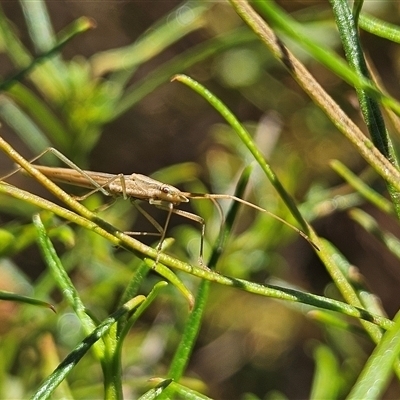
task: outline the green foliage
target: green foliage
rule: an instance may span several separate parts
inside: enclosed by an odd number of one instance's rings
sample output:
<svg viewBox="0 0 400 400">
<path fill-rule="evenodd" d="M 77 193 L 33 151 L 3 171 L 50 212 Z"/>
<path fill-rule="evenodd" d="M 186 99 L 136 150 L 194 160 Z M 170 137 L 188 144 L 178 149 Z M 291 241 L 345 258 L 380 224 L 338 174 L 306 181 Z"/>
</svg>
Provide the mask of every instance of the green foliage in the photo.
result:
<svg viewBox="0 0 400 400">
<path fill-rule="evenodd" d="M 365 13 L 363 1 L 355 2 L 353 11 L 344 0 L 292 12 L 281 9 L 275 2 L 248 2 L 233 0 L 229 3 L 183 2 L 140 28 L 139 37 L 124 46 L 82 53 L 77 43 L 97 35 L 92 15 L 76 19 L 56 34 L 46 2 L 20 0 L 30 44 L 21 35 L 22 26 L 7 18 L 7 10 L 0 10 L 0 50 L 13 67 L 0 84 L 0 118 L 3 124 L 0 145 L 5 165 L 17 164 L 54 196 L 49 200 L 18 173 L 0 182 L 0 265 L 1 271 L 0 304 L 2 359 L 0 366 L 0 398 L 76 398 L 205 399 L 210 398 L 265 399 L 305 397 L 317 398 L 366 398 L 399 397 L 399 392 L 389 386 L 390 378 L 400 379 L 399 317 L 389 318 L 385 307 L 393 301 L 374 288 L 387 257 L 399 258 L 399 240 L 375 214 L 376 209 L 393 223 L 399 215 L 400 176 L 396 154 L 397 137 L 389 134 L 398 127 L 399 102 L 375 82 L 380 81 L 367 63 L 360 39 L 361 29 L 399 44 L 400 28 Z M 119 200 L 108 206 L 99 192 L 81 202 L 44 176 L 15 149 L 25 146 L 33 157 L 52 145 L 87 170 L 110 129 L 113 134 L 99 160 L 104 172 L 110 172 L 109 157 L 145 153 L 143 171 L 163 165 L 152 177 L 192 193 L 232 194 L 257 206 L 220 198 L 220 209 L 207 198 L 192 198 L 187 210 L 205 219 L 204 260 L 199 261 L 200 225 L 174 214 L 160 252 L 152 235 L 127 236 L 129 230 L 151 233 L 152 225 L 139 226 L 140 218 L 128 201 Z M 341 212 L 349 210 L 349 219 L 385 252 L 370 279 L 363 276 L 363 264 L 357 265 L 329 232 L 336 230 L 353 247 L 357 242 L 339 222 Z M 323 264 L 326 280 L 318 286 L 308 276 L 307 265 L 318 277 Z M 141 121 L 147 118 L 160 135 L 140 132 Z M 60 162 L 47 153 L 36 162 L 54 166 Z M 146 134 L 156 157 L 153 163 L 142 140 Z M 163 215 L 148 203 L 144 209 L 158 221 Z M 330 220 L 327 238 L 315 226 Z M 345 181 L 339 186 L 333 186 L 333 170 Z M 293 359 L 300 346 L 305 357 L 297 363 Z M 135 112 L 120 134 L 120 122 Z M 165 141 L 159 146 L 150 142 L 157 136 Z M 383 109 L 393 125 L 386 128 Z M 179 155 L 165 162 L 169 152 Z M 369 136 L 359 129 L 364 122 Z M 317 75 L 330 94 L 317 83 Z M 133 136 L 136 149 L 128 147 Z M 349 104 L 360 107 L 361 116 Z M 36 271 L 27 269 L 27 259 Z M 107 22 L 100 18 L 97 29 Z M 345 57 L 338 56 L 343 45 Z"/>
</svg>

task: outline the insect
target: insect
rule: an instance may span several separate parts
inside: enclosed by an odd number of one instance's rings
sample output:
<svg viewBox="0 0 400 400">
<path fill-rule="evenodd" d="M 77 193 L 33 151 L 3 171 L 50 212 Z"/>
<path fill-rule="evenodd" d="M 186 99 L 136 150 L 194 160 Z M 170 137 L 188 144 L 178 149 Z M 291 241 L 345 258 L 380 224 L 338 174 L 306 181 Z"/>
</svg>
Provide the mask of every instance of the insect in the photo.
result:
<svg viewBox="0 0 400 400">
<path fill-rule="evenodd" d="M 196 214 L 176 208 L 182 203 L 188 203 L 190 199 L 208 199 L 213 201 L 222 216 L 222 210 L 217 200 L 226 199 L 239 202 L 269 215 L 295 230 L 313 246 L 317 248 L 308 236 L 302 231 L 278 216 L 252 203 L 235 196 L 226 194 L 216 194 L 184 192 L 173 186 L 156 180 L 145 175 L 134 173 L 129 175 L 119 174 L 113 174 L 83 170 L 56 149 L 48 148 L 30 162 L 37 160 L 48 152 L 52 153 L 71 168 L 48 167 L 34 164 L 34 167 L 51 180 L 58 182 L 86 188 L 93 189 L 84 195 L 76 198 L 80 202 L 96 192 L 100 192 L 107 196 L 129 199 L 138 209 L 153 225 L 159 233 L 133 232 L 126 232 L 127 234 L 144 235 L 156 235 L 161 237 L 156 250 L 160 251 L 169 223 L 172 214 L 176 214 L 199 223 L 201 227 L 200 258 L 200 263 L 203 264 L 203 246 L 206 225 L 204 219 Z M 166 220 L 163 227 L 136 203 L 136 200 L 148 201 L 148 203 L 168 212 Z M 21 168 L 1 178 L 5 179 L 17 172 Z"/>
</svg>

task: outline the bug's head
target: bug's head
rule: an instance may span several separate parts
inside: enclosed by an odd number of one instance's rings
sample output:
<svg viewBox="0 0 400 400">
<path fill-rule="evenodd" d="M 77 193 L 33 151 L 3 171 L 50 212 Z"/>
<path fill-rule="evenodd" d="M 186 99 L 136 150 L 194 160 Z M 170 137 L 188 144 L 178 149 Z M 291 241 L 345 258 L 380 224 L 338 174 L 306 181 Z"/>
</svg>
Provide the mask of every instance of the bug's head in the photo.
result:
<svg viewBox="0 0 400 400">
<path fill-rule="evenodd" d="M 177 205 L 184 202 L 188 202 L 189 200 L 180 190 L 170 185 L 164 184 L 160 187 L 159 198 L 160 200 L 168 202 Z"/>
</svg>

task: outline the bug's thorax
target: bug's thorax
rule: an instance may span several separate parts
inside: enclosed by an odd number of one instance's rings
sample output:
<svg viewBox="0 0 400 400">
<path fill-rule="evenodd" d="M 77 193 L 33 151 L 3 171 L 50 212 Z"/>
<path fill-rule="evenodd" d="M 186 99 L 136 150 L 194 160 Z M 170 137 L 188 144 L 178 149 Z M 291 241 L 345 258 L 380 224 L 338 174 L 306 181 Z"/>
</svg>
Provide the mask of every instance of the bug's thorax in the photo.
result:
<svg viewBox="0 0 400 400">
<path fill-rule="evenodd" d="M 147 200 L 152 203 L 165 202 L 177 205 L 184 202 L 188 202 L 189 200 L 180 190 L 171 185 L 166 184 L 141 174 L 123 175 L 123 182 L 119 179 L 117 179 L 108 185 L 108 190 L 115 195 L 122 196 L 126 195 L 129 198 Z"/>
</svg>

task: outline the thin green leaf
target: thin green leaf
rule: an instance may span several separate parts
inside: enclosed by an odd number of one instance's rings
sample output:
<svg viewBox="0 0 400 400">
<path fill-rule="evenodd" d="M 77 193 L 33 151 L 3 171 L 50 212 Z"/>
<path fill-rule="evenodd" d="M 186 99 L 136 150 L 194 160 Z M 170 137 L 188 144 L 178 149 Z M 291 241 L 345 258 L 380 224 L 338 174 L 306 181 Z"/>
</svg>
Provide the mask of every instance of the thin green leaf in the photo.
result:
<svg viewBox="0 0 400 400">
<path fill-rule="evenodd" d="M 338 361 L 331 349 L 323 345 L 319 345 L 314 349 L 313 353 L 315 365 L 315 370 L 310 398 L 315 400 L 324 399 L 328 399 L 332 400 L 338 398 L 340 383 L 340 370 Z"/>
<path fill-rule="evenodd" d="M 344 256 L 333 244 L 323 238 L 320 243 L 321 245 L 321 251 L 319 254 L 328 271 L 345 300 L 350 304 L 364 309 L 365 306 L 361 300 L 359 293 L 363 291 L 368 291 L 353 270 L 354 269 L 347 259 Z M 378 343 L 382 335 L 381 330 L 374 326 L 363 322 L 363 326 L 375 343 Z"/>
<path fill-rule="evenodd" d="M 133 311 L 145 300 L 145 296 L 137 296 L 137 297 L 129 301 L 106 319 L 71 352 L 61 363 L 47 379 L 43 382 L 35 393 L 31 398 L 31 400 L 44 400 L 49 398 L 55 389 L 66 377 L 69 373 L 82 358 L 93 345 L 107 333 L 114 323 L 115 323 L 123 316 Z"/>
<path fill-rule="evenodd" d="M 293 199 L 285 189 L 270 165 L 260 151 L 249 133 L 222 101 L 198 82 L 188 76 L 182 75 L 177 75 L 171 80 L 176 80 L 183 83 L 199 94 L 212 105 L 215 110 L 222 116 L 235 131 L 239 137 L 254 157 L 294 217 L 308 235 L 312 230 L 311 226 L 304 220 Z"/>
<path fill-rule="evenodd" d="M 19 83 L 15 83 L 8 91 L 8 95 L 23 108 L 20 112 L 24 114 L 24 118 L 33 119 L 37 125 L 38 125 L 42 135 L 46 134 L 46 139 L 41 138 L 42 142 L 48 142 L 47 137 L 51 137 L 51 145 L 61 149 L 67 149 L 70 142 L 70 134 L 63 124 L 47 104 L 38 96 L 26 87 Z M 35 148 L 40 146 L 35 145 L 35 139 L 30 137 L 30 141 L 26 141 L 26 135 L 16 130 L 14 131 L 19 134 L 29 148 L 36 154 Z M 41 152 L 47 147 L 42 147 Z M 28 113 L 30 117 L 26 117 Z"/>
<path fill-rule="evenodd" d="M 10 78 L 0 84 L 0 91 L 5 91 L 13 84 L 20 81 L 28 74 L 39 64 L 49 59 L 53 55 L 57 53 L 71 40 L 76 36 L 94 27 L 94 23 L 93 20 L 86 18 L 80 18 L 71 24 L 61 32 L 58 42 L 54 47 L 42 54 L 31 60 L 27 66 Z M 37 76 L 41 78 L 35 83 L 38 85 L 42 84 L 46 88 L 50 83 L 45 74 L 49 72 L 42 71 L 44 73 L 38 72 Z"/>
<path fill-rule="evenodd" d="M 339 160 L 334 160 L 330 162 L 330 166 L 350 185 L 362 196 L 368 201 L 375 206 L 386 213 L 391 214 L 394 212 L 393 205 L 385 198 L 374 190 L 368 185 L 362 181 L 359 177 L 354 174 L 343 164 Z"/>
<path fill-rule="evenodd" d="M 51 49 L 55 44 L 55 37 L 48 12 L 46 8 L 45 2 L 41 0 L 37 0 L 33 2 L 28 0 L 20 0 L 28 28 L 29 34 L 37 52 L 42 53 Z"/>
<path fill-rule="evenodd" d="M 110 72 L 121 70 L 125 71 L 124 76 L 124 81 L 128 80 L 136 68 L 163 51 L 176 41 L 180 40 L 188 34 L 202 27 L 206 22 L 204 15 L 212 4 L 210 3 L 199 3 L 190 1 L 179 5 L 177 9 L 171 12 L 154 26 L 150 27 L 141 38 L 130 45 L 107 51 L 98 53 L 92 57 L 91 61 L 95 75 L 103 75 Z"/>
<path fill-rule="evenodd" d="M 394 319 L 395 326 L 383 335 L 382 339 L 372 353 L 352 390 L 347 398 L 349 400 L 356 400 L 360 399 L 371 400 L 382 398 L 384 391 L 389 384 L 393 369 L 393 364 L 398 362 L 398 358 L 400 353 L 400 313 L 398 313 Z"/>
<path fill-rule="evenodd" d="M 163 388 L 165 391 L 169 390 L 175 394 L 176 398 L 181 398 L 187 400 L 211 400 L 211 398 L 191 389 L 172 380 L 163 380 L 159 378 L 153 378 L 152 381 L 154 382 L 161 381 L 157 386 L 158 387 L 162 384 L 166 385 L 167 382 L 169 384 Z M 141 396 L 140 400 L 144 400 L 145 398 Z M 163 398 L 162 397 L 163 392 L 159 398 Z"/>
<path fill-rule="evenodd" d="M 123 329 L 119 336 L 119 340 L 118 345 L 122 350 L 122 340 L 127 334 L 129 330 L 137 320 L 150 305 L 156 298 L 161 290 L 169 284 L 167 282 L 161 281 L 154 285 L 154 286 L 150 292 L 146 297 L 146 299 L 138 308 L 134 315 L 130 316 L 127 324 L 123 325 Z"/>
<path fill-rule="evenodd" d="M 356 22 L 352 17 L 352 13 L 347 1 L 343 0 L 330 0 L 332 5 L 333 10 L 345 53 L 347 59 L 351 68 L 355 71 L 358 76 L 371 79 L 359 39 Z M 369 132 L 374 144 L 379 150 L 392 164 L 398 168 L 398 161 L 381 112 L 377 100 L 371 97 L 367 90 L 363 88 L 356 87 L 361 110 Z M 388 189 L 398 217 L 400 217 L 400 192 L 389 183 Z M 362 0 L 354 4 L 355 7 L 361 8 Z"/>
<path fill-rule="evenodd" d="M 358 26 L 358 23 L 359 19 L 363 4 L 364 4 L 364 0 L 355 0 L 353 4 L 353 10 L 352 10 L 354 21 L 356 26 Z"/>
<path fill-rule="evenodd" d="M 346 319 L 337 314 L 320 310 L 313 310 L 307 313 L 307 315 L 309 318 L 322 324 L 348 332 L 357 334 L 364 337 L 366 336 L 365 330 L 360 327 L 360 326 L 347 322 Z"/>
<path fill-rule="evenodd" d="M 272 30 L 266 23 L 250 6 L 246 0 L 229 0 L 239 15 L 259 37 L 277 59 L 283 63 L 299 84 L 303 89 L 326 114 L 337 128 L 348 138 L 355 147 L 359 153 L 385 180 L 391 184 L 398 190 L 400 190 L 400 173 L 382 154 L 355 124 L 343 111 L 325 91 L 305 67 L 281 41 L 277 40 L 276 34 Z M 356 79 L 357 75 L 346 66 L 344 66 L 345 71 L 350 70 Z M 272 2 L 262 2 L 268 6 L 272 6 Z M 293 30 L 291 20 L 288 29 Z M 366 86 L 357 83 L 357 86 L 366 88 Z M 273 10 L 272 17 L 277 13 Z M 343 67 L 338 65 L 338 71 Z M 299 42 L 304 42 L 302 38 Z"/>
<path fill-rule="evenodd" d="M 80 298 L 79 294 L 64 268 L 47 234 L 45 227 L 42 222 L 39 214 L 35 214 L 33 217 L 33 222 L 37 232 L 38 238 L 37 238 L 39 247 L 43 257 L 44 258 L 49 269 L 60 290 L 64 295 L 69 305 L 74 309 L 84 328 L 87 333 L 92 331 L 95 327 L 95 325 L 90 317 L 86 314 L 84 305 Z"/>
<path fill-rule="evenodd" d="M 152 400 L 157 399 L 160 394 L 172 383 L 172 379 L 166 379 L 164 380 L 160 380 L 160 381 L 157 385 L 157 386 L 151 389 L 140 397 L 138 400 Z"/>
<path fill-rule="evenodd" d="M 349 212 L 350 217 L 358 223 L 368 232 L 372 234 L 382 243 L 387 247 L 390 252 L 400 259 L 400 240 L 394 235 L 388 231 L 381 228 L 376 220 L 370 215 L 360 209 L 354 209 Z"/>
<path fill-rule="evenodd" d="M 296 41 L 296 43 L 304 48 L 316 59 L 345 81 L 354 87 L 365 90 L 370 96 L 375 98 L 400 115 L 400 103 L 394 98 L 385 93 L 382 93 L 371 80 L 359 75 L 355 72 L 340 58 L 330 50 L 323 48 L 317 43 L 310 38 L 310 36 L 303 32 L 303 27 L 287 14 L 280 9 L 274 2 L 255 2 L 255 6 L 261 10 L 262 14 L 268 18 L 277 28 Z M 232 0 L 232 3 L 236 3 L 237 0 Z"/>
<path fill-rule="evenodd" d="M 183 375 L 190 358 L 192 352 L 200 329 L 209 293 L 210 285 L 210 281 L 202 280 L 199 286 L 194 307 L 185 325 L 181 340 L 175 353 L 169 369 L 168 376 L 176 381 L 180 380 Z M 233 202 L 227 216 L 224 224 L 217 239 L 210 259 L 207 265 L 211 269 L 215 269 L 221 255 L 231 232 L 240 204 L 237 202 Z M 244 170 L 240 178 L 235 192 L 235 196 L 242 197 L 249 179 L 252 168 L 250 166 Z M 172 388 L 167 390 L 165 396 L 173 395 Z"/>
<path fill-rule="evenodd" d="M 400 30 L 398 25 L 391 24 L 387 22 L 370 15 L 363 13 L 360 17 L 359 22 L 359 26 L 366 31 L 378 36 L 397 43 L 400 43 Z"/>
<path fill-rule="evenodd" d="M 32 57 L 22 44 L 16 33 L 14 31 L 11 24 L 0 7 L 0 38 L 2 46 L 13 62 L 16 65 L 20 68 L 23 68 L 30 64 Z"/>
<path fill-rule="evenodd" d="M 168 285 L 167 282 L 161 281 L 156 284 L 146 298 L 138 307 L 136 311 L 132 316 L 128 314 L 119 319 L 118 323 L 110 329 L 109 335 L 104 340 L 107 349 L 103 363 L 104 376 L 105 398 L 122 398 L 123 389 L 122 386 L 122 353 L 124 341 L 129 331 L 134 324 L 143 313 L 152 303 L 164 287 Z"/>
<path fill-rule="evenodd" d="M 9 292 L 8 291 L 0 290 L 0 300 L 8 301 L 12 301 L 22 303 L 48 308 L 55 312 L 56 312 L 54 306 L 47 302 L 43 301 L 30 297 Z"/>
<path fill-rule="evenodd" d="M 9 99 L 3 95 L 0 95 L 0 115 L 2 118 L 18 135 L 31 149 L 35 153 L 40 153 L 46 148 L 50 146 L 50 143 L 46 137 L 46 136 L 35 123 L 31 120 L 29 116 L 22 111 L 18 106 Z"/>
<path fill-rule="evenodd" d="M 182 293 L 187 300 L 189 304 L 189 308 L 192 309 L 195 302 L 194 297 L 190 290 L 188 289 L 177 275 L 164 265 L 160 263 L 155 264 L 153 260 L 144 258 L 144 261 L 149 268 L 153 269 L 170 282 Z"/>
<path fill-rule="evenodd" d="M 229 32 L 226 34 L 222 34 L 210 40 L 193 47 L 186 51 L 181 53 L 177 56 L 151 72 L 142 80 L 128 87 L 124 93 L 114 111 L 113 118 L 116 118 L 128 111 L 134 105 L 162 84 L 168 82 L 171 76 L 175 74 L 186 70 L 197 63 L 228 48 L 242 45 L 254 41 L 254 35 L 241 29 L 238 29 L 233 32 Z"/>
</svg>

